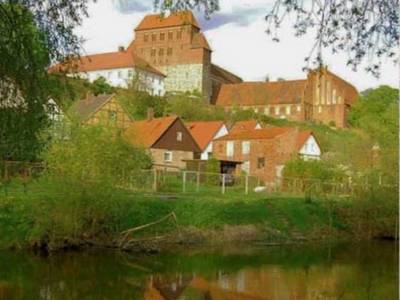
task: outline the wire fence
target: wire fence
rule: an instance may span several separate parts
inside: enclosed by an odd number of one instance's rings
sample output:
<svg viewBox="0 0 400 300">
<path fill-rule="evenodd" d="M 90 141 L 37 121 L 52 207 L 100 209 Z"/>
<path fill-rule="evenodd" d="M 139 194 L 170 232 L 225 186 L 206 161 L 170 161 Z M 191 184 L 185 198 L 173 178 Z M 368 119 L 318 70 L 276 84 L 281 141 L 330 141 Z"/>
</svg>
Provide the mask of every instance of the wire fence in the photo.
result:
<svg viewBox="0 0 400 300">
<path fill-rule="evenodd" d="M 268 183 L 264 183 L 259 177 L 246 174 L 226 174 L 180 170 L 149 169 L 151 170 L 139 170 L 124 175 L 120 185 L 117 187 L 122 188 L 128 192 L 137 192 L 171 194 L 178 194 L 199 193 L 230 195 L 234 194 L 239 195 L 264 194 L 282 196 L 286 195 L 301 196 L 308 196 L 310 197 L 324 195 L 339 196 L 351 196 L 355 191 L 371 189 L 376 186 L 383 188 L 398 190 L 398 185 L 385 185 L 379 181 L 375 183 L 359 182 L 349 180 L 335 181 L 325 181 L 317 179 L 284 177 Z M 47 192 L 33 183 L 40 175 L 44 168 L 42 164 L 32 164 L 9 162 L 3 163 L 2 176 L 0 182 L 0 195 L 11 195 L 17 193 L 22 193 L 26 194 L 33 193 L 38 194 Z"/>
</svg>

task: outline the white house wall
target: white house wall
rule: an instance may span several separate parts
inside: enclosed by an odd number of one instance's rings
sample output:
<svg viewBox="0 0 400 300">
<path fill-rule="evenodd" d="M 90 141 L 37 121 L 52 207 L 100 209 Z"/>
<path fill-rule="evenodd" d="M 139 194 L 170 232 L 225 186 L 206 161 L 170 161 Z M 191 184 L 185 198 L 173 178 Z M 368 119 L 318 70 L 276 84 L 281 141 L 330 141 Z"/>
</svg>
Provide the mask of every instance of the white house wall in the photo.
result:
<svg viewBox="0 0 400 300">
<path fill-rule="evenodd" d="M 212 153 L 213 149 L 213 142 L 211 141 L 206 148 L 201 154 L 201 159 L 204 160 L 208 160 L 209 158 L 209 153 Z M 213 139 L 216 139 L 220 137 L 228 134 L 228 131 L 226 126 L 224 124 L 218 131 L 216 134 Z"/>
<path fill-rule="evenodd" d="M 116 69 L 99 70 L 79 73 L 79 76 L 88 80 L 92 82 L 100 77 L 104 77 L 111 86 L 118 87 L 126 88 L 134 76 L 136 76 L 138 71 L 139 76 L 139 80 L 144 83 L 147 92 L 153 95 L 157 95 L 161 96 L 165 94 L 164 81 L 164 77 L 154 73 L 142 70 L 137 70 L 134 68 L 120 68 Z"/>
<path fill-rule="evenodd" d="M 311 135 L 306 141 L 302 147 L 299 152 L 300 155 L 307 159 L 313 159 L 311 158 L 318 159 L 319 159 L 321 155 L 321 150 L 319 146 L 314 137 L 314 136 Z"/>
</svg>

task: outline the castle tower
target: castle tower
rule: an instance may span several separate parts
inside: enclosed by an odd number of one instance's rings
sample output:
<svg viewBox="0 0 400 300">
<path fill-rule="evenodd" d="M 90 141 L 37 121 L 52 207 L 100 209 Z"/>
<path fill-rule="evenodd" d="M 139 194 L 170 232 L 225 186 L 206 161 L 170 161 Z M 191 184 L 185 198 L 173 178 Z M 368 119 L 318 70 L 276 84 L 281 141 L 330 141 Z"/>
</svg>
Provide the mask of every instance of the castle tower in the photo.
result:
<svg viewBox="0 0 400 300">
<path fill-rule="evenodd" d="M 201 92 L 206 100 L 209 101 L 211 97 L 211 49 L 203 33 L 201 33 L 199 25 L 191 11 L 184 11 L 163 17 L 159 14 L 146 16 L 135 29 L 135 39 L 128 48 L 137 55 L 145 60 L 165 74 L 165 88 L 167 92 L 180 91 L 178 92 L 195 91 Z"/>
</svg>

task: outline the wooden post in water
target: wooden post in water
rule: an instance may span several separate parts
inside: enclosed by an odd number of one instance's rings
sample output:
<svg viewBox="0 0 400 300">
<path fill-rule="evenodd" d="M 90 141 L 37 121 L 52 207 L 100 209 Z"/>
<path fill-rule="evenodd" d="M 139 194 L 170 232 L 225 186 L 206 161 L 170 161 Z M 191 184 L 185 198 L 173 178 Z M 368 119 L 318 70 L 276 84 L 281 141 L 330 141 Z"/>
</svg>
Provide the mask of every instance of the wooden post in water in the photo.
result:
<svg viewBox="0 0 400 300">
<path fill-rule="evenodd" d="M 225 180 L 226 174 L 224 174 L 226 173 L 222 174 L 222 194 L 225 194 Z"/>
</svg>

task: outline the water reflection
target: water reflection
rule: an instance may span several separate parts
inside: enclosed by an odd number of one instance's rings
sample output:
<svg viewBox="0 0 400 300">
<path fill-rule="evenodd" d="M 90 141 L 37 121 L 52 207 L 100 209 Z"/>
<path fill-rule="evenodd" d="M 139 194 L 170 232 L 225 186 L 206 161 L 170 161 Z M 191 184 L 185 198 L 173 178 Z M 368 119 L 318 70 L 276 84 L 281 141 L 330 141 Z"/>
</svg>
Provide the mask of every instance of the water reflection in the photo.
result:
<svg viewBox="0 0 400 300">
<path fill-rule="evenodd" d="M 233 249 L 195 250 L 151 256 L 140 256 L 132 254 L 95 252 L 60 254 L 45 258 L 18 253 L 0 252 L 0 299 L 41 299 L 45 300 L 62 299 L 134 299 L 157 300 L 212 300 L 327 299 L 397 299 L 398 288 L 397 281 L 398 259 L 393 243 L 369 243 L 353 245 L 287 247 Z"/>
</svg>

